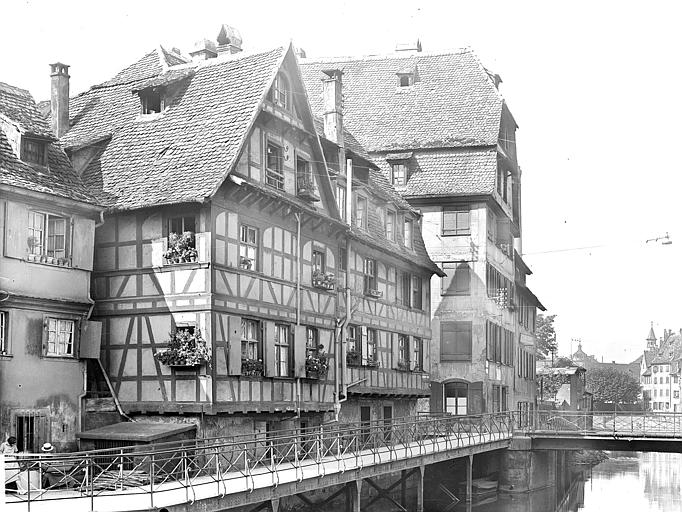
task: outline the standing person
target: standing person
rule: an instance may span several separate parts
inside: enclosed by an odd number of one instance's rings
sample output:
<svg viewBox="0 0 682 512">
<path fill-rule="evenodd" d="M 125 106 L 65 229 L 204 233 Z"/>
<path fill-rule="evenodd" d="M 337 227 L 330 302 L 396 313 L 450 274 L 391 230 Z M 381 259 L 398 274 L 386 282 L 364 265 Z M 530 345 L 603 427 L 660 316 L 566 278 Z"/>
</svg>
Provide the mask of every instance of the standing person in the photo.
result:
<svg viewBox="0 0 682 512">
<path fill-rule="evenodd" d="M 16 437 L 10 436 L 6 441 L 0 444 L 0 454 L 8 455 L 12 455 L 18 453 L 17 441 Z"/>
<path fill-rule="evenodd" d="M 10 462 L 7 460 L 5 467 L 5 485 L 7 490 L 17 491 L 17 486 L 16 479 L 19 473 L 19 465 L 15 462 Z M 16 437 L 10 436 L 6 441 L 0 444 L 0 454 L 5 456 L 8 459 L 15 459 L 18 450 Z"/>
</svg>

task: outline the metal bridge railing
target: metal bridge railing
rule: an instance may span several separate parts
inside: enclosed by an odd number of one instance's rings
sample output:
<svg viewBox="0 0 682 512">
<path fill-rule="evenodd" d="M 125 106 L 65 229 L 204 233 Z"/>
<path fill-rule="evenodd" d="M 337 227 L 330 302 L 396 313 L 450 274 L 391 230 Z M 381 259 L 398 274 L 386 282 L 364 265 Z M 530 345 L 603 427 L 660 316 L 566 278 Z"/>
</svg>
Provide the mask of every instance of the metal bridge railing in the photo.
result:
<svg viewBox="0 0 682 512">
<path fill-rule="evenodd" d="M 616 412 L 612 413 L 604 412 L 546 411 L 540 410 L 533 413 L 532 422 L 528 422 L 526 426 L 520 430 L 545 434 L 552 433 L 559 435 L 599 435 L 639 437 L 659 437 L 682 438 L 682 413 L 628 412 Z"/>
<path fill-rule="evenodd" d="M 186 502 L 290 482 L 402 459 L 510 438 L 513 430 L 513 417 L 510 412 L 472 416 L 423 416 L 357 424 L 333 424 L 294 430 L 283 430 L 263 434 L 201 439 L 46 456 L 25 454 L 5 458 L 5 482 L 18 481 L 22 492 L 8 495 L 7 504 L 25 503 L 29 511 L 31 503 L 36 501 L 78 499 L 89 501 L 90 510 L 95 510 L 95 501 L 100 497 L 146 495 L 150 506 Z"/>
</svg>

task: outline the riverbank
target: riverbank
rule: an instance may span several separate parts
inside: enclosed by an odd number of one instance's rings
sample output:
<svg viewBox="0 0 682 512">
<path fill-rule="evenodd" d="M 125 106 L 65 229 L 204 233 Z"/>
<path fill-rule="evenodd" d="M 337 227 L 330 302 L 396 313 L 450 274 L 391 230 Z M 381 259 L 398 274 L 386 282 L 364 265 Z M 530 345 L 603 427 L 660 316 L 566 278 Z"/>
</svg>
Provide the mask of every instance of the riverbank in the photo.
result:
<svg viewBox="0 0 682 512">
<path fill-rule="evenodd" d="M 573 464 L 576 465 L 583 466 L 587 465 L 592 466 L 599 464 L 601 462 L 610 458 L 606 452 L 599 450 L 579 450 L 573 454 Z"/>
</svg>

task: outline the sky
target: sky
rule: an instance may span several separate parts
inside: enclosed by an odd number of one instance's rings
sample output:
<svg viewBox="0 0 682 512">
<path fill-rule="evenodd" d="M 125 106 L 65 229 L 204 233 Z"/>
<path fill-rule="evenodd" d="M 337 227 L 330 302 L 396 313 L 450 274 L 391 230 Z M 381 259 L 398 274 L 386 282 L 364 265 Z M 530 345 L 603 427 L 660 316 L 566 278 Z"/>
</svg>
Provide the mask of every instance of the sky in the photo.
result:
<svg viewBox="0 0 682 512">
<path fill-rule="evenodd" d="M 675 152 L 682 139 L 681 67 L 682 33 L 679 29 L 681 2 L 575 1 L 570 2 L 450 1 L 443 2 L 411 1 L 189 2 L 159 1 L 30 1 L 2 0 L 0 42 L 3 51 L 0 80 L 29 90 L 38 101 L 49 98 L 49 63 L 60 61 L 70 65 L 72 95 L 107 79 L 160 44 L 189 52 L 194 42 L 205 37 L 215 40 L 222 22 L 233 25 L 242 33 L 244 50 L 278 46 L 291 40 L 311 57 L 391 53 L 397 43 L 420 39 L 425 53 L 471 46 L 486 67 L 502 75 L 501 91 L 518 124 L 517 143 L 522 176 L 522 221 L 524 258 L 533 271 L 528 284 L 551 313 L 557 315 L 555 324 L 561 355 L 576 349 L 580 339 L 586 352 L 608 361 L 628 362 L 641 355 L 651 321 L 658 337 L 665 329 L 682 330 L 682 311 L 678 297 L 682 291 L 682 217 L 680 213 L 680 161 Z M 646 242 L 667 233 L 674 243 Z"/>
</svg>

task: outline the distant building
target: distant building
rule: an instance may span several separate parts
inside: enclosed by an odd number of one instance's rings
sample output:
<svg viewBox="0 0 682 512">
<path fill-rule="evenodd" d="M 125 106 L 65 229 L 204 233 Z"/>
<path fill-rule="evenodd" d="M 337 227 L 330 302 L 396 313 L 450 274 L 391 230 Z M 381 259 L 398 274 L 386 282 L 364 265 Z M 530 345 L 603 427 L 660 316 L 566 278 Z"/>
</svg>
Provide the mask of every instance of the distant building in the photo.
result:
<svg viewBox="0 0 682 512">
<path fill-rule="evenodd" d="M 682 332 L 674 335 L 672 330 L 664 330 L 664 336 L 657 342 L 652 323 L 647 340 L 647 348 L 639 358 L 631 364 L 638 364 L 640 371 L 640 383 L 642 387 L 643 400 L 645 409 L 657 412 L 682 412 L 682 402 L 680 398 L 680 372 L 682 360 Z"/>
<path fill-rule="evenodd" d="M 586 376 L 587 370 L 579 366 L 571 366 L 569 367 L 546 367 L 538 370 L 539 389 L 539 401 L 546 403 L 554 403 L 554 407 L 562 410 L 573 411 L 591 411 L 593 407 L 593 401 L 592 394 L 587 391 L 586 386 Z M 558 388 L 555 393 L 548 385 L 551 378 L 552 384 L 558 384 Z"/>
</svg>

